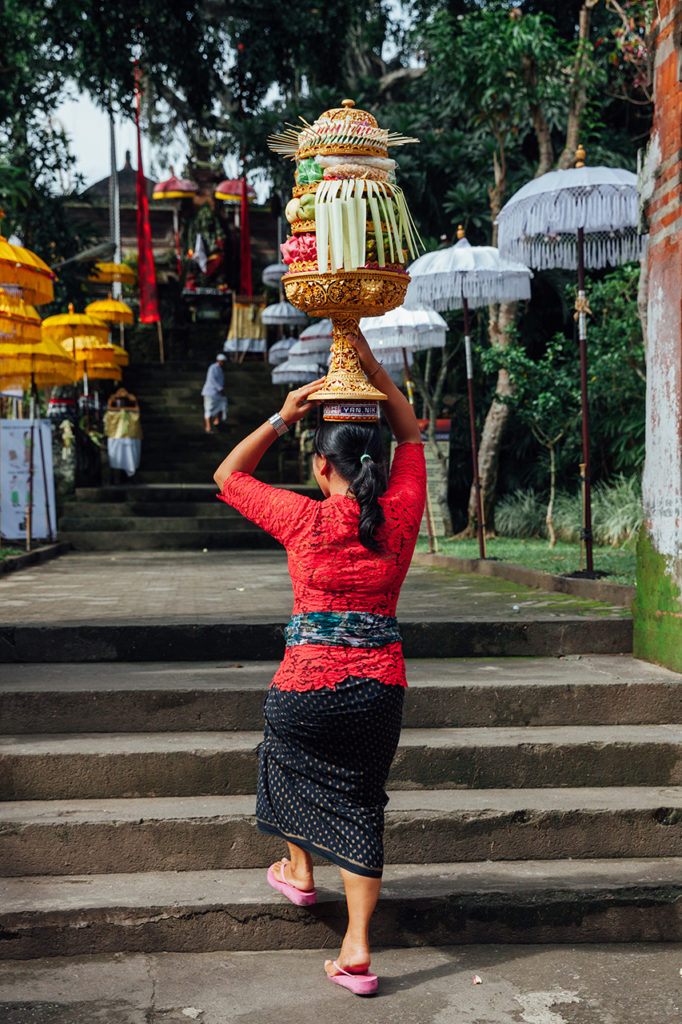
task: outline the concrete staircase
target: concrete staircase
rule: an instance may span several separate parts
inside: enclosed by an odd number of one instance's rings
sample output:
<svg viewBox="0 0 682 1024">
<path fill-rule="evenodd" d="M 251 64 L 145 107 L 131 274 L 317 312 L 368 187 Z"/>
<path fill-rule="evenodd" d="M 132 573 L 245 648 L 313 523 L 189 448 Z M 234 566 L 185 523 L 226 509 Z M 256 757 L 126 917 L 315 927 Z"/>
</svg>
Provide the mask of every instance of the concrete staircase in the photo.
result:
<svg viewBox="0 0 682 1024">
<path fill-rule="evenodd" d="M 144 436 L 140 469 L 130 481 L 116 486 L 76 489 L 75 500 L 65 503 L 59 521 L 59 537 L 81 551 L 112 550 L 194 550 L 266 545 L 273 542 L 236 513 L 231 513 L 215 500 L 216 489 L 212 481 L 213 473 L 228 450 L 282 403 L 283 391 L 271 385 L 269 364 L 261 362 L 228 363 L 225 372 L 229 407 L 228 420 L 212 436 L 204 433 L 201 392 L 207 363 L 187 361 L 171 363 L 131 365 L 125 372 L 124 385 L 139 398 Z M 266 454 L 259 468 L 259 477 L 271 483 L 298 479 L 297 447 L 294 439 L 286 438 Z"/>
<path fill-rule="evenodd" d="M 392 946 L 486 942 L 679 941 L 682 937 L 682 725 L 680 676 L 621 654 L 557 658 L 421 658 L 409 660 L 405 727 L 389 784 L 386 878 L 373 929 L 374 943 Z M 319 868 L 320 899 L 313 909 L 294 908 L 265 884 L 264 867 L 283 852 L 279 843 L 256 833 L 252 812 L 263 694 L 276 664 L 258 656 L 244 662 L 227 647 L 220 662 L 15 663 L 0 685 L 0 716 L 4 733 L 0 749 L 0 868 L 4 897 L 0 908 L 1 956 L 8 959 L 123 951 L 336 948 L 346 923 L 338 870 Z"/>
</svg>

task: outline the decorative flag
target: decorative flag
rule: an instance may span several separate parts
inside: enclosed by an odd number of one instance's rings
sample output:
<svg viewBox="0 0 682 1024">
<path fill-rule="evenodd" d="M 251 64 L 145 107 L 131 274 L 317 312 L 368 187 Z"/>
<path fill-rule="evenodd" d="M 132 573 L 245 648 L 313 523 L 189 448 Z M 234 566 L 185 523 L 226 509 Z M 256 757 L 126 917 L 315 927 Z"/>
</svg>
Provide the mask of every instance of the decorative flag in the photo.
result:
<svg viewBox="0 0 682 1024">
<path fill-rule="evenodd" d="M 136 63 L 135 74 L 135 92 L 136 100 L 135 115 L 137 135 L 137 170 L 136 174 L 138 259 L 139 318 L 142 323 L 160 322 L 155 269 L 153 255 L 146 184 L 143 170 L 140 125 L 140 103 L 139 68 Z"/>
<path fill-rule="evenodd" d="M 197 233 L 194 249 L 194 261 L 198 266 L 202 273 L 206 274 L 208 259 L 202 235 Z"/>
<path fill-rule="evenodd" d="M 240 263 L 240 293 L 245 296 L 253 296 L 252 279 L 250 234 L 248 200 L 246 174 L 242 176 L 241 211 Z"/>
</svg>

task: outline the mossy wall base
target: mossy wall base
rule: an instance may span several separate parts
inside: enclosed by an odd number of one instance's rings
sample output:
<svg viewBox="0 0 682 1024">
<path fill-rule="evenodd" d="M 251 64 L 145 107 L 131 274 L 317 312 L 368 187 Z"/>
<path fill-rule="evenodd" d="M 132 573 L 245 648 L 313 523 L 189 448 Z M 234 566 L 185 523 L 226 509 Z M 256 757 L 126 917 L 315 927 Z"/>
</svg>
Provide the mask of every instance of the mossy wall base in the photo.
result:
<svg viewBox="0 0 682 1024">
<path fill-rule="evenodd" d="M 647 529 L 643 526 L 637 549 L 637 592 L 632 608 L 634 626 L 633 645 L 633 656 L 682 672 L 682 604 L 680 586 L 680 571 L 676 572 L 671 560 L 657 552 Z"/>
</svg>

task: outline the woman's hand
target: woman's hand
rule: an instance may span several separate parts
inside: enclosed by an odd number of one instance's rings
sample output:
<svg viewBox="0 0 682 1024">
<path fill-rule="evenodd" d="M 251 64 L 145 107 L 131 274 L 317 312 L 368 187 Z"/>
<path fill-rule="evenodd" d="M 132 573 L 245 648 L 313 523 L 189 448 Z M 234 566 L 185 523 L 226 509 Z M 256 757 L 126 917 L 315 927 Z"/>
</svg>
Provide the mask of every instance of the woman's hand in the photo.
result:
<svg viewBox="0 0 682 1024">
<path fill-rule="evenodd" d="M 346 335 L 346 339 L 355 349 L 358 355 L 361 366 L 364 372 L 368 375 L 374 372 L 380 364 L 372 352 L 362 332 L 358 329 L 357 334 L 350 334 Z"/>
<path fill-rule="evenodd" d="M 313 392 L 320 389 L 326 378 L 322 377 L 288 393 L 280 412 L 281 419 L 289 426 L 302 419 L 305 414 L 313 407 L 315 403 L 308 400 L 308 396 Z"/>
</svg>

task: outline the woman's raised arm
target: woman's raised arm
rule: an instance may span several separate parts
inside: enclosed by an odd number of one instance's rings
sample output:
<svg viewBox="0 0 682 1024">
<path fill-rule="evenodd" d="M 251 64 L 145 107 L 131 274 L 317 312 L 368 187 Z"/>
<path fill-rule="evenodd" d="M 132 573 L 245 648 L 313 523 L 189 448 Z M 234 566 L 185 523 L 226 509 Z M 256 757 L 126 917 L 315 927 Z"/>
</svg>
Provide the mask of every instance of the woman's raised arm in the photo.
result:
<svg viewBox="0 0 682 1024">
<path fill-rule="evenodd" d="M 398 443 L 406 442 L 421 443 L 422 437 L 413 408 L 373 354 L 364 336 L 359 330 L 357 335 L 346 335 L 357 351 L 362 368 L 372 385 L 386 394 L 387 398 L 381 403 L 382 409 Z"/>
<path fill-rule="evenodd" d="M 267 420 L 236 445 L 219 466 L 214 475 L 215 483 L 222 489 L 227 478 L 233 472 L 253 473 L 264 454 L 280 434 L 270 420 Z M 319 378 L 289 393 L 279 413 L 280 418 L 286 428 L 301 419 L 314 405 L 307 397 L 310 393 L 320 388 L 325 378 Z"/>
</svg>

